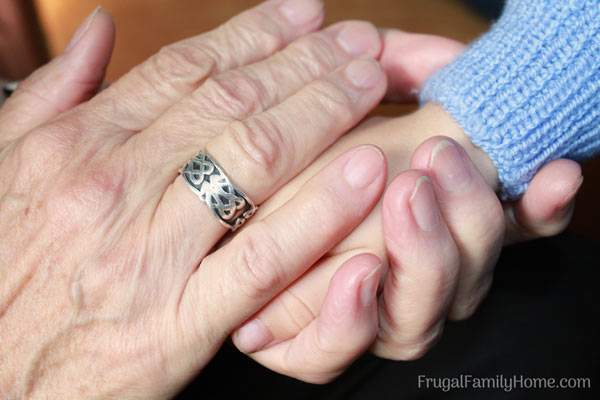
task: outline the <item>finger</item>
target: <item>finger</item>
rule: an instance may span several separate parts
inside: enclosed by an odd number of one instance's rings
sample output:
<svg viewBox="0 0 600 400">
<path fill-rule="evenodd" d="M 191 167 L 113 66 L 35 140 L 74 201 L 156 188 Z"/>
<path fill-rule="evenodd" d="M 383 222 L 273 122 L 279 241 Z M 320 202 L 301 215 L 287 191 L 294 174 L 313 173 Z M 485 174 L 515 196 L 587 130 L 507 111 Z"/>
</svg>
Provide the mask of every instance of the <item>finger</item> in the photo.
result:
<svg viewBox="0 0 600 400">
<path fill-rule="evenodd" d="M 206 151 L 213 156 L 228 174 L 255 203 L 260 204 L 272 193 L 298 173 L 335 140 L 364 117 L 368 111 L 378 103 L 385 89 L 385 79 L 376 61 L 369 59 L 360 59 L 309 85 L 279 105 L 262 114 L 231 124 L 225 132 L 206 144 Z M 156 215 L 157 226 L 185 227 L 185 236 L 202 245 L 190 252 L 189 265 L 196 265 L 199 259 L 224 233 L 224 229 L 206 206 L 189 189 L 179 176 L 164 194 L 165 186 L 156 188 L 157 195 L 164 193 Z M 156 162 L 156 166 L 150 168 L 146 165 L 145 179 L 140 180 L 140 187 L 147 190 L 161 183 L 165 185 L 172 181 L 175 168 L 189 159 L 200 146 L 192 141 L 184 145 L 184 139 L 175 140 L 164 137 L 165 141 L 147 143 L 146 154 L 154 154 L 149 163 Z M 152 148 L 165 149 L 173 150 L 157 156 Z M 189 240 L 182 236 L 181 241 Z"/>
<path fill-rule="evenodd" d="M 302 274 L 341 239 L 347 235 L 370 211 L 380 196 L 385 180 L 385 162 L 381 152 L 370 146 L 363 146 L 346 153 L 334 161 L 306 184 L 298 194 L 285 205 L 261 221 L 254 224 L 234 237 L 232 241 L 205 259 L 189 280 L 182 298 L 179 314 L 196 319 L 197 327 L 208 325 L 225 337 L 256 312 L 278 293 Z M 198 310 L 197 304 L 203 304 L 202 310 Z"/>
<path fill-rule="evenodd" d="M 555 235 L 563 231 L 569 223 L 574 209 L 576 195 L 583 182 L 583 178 L 579 164 L 570 160 L 563 159 L 553 161 L 544 166 L 533 178 L 526 192 L 520 200 L 513 204 L 508 205 L 505 209 L 507 228 L 506 244 L 542 237 Z"/>
<path fill-rule="evenodd" d="M 377 341 L 372 350 L 381 357 L 397 360 L 411 360 L 422 356 L 438 339 L 443 328 L 449 306 L 454 296 L 459 269 L 459 253 L 439 209 L 430 179 L 420 171 L 407 171 L 398 176 L 387 189 L 383 202 L 382 212 L 384 235 L 389 261 L 389 267 L 379 305 L 380 315 L 380 328 Z"/>
<path fill-rule="evenodd" d="M 451 39 L 433 35 L 417 34 L 391 29 L 380 31 L 383 39 L 383 50 L 380 61 L 388 78 L 388 92 L 386 97 L 393 101 L 414 101 L 419 92 L 428 78 L 440 69 L 454 60 L 464 49 L 466 45 Z"/>
<path fill-rule="evenodd" d="M 323 306 L 330 282 L 338 269 L 352 258 L 365 251 L 363 248 L 331 256 L 327 255 L 321 259 L 302 275 L 302 279 L 299 279 L 280 293 L 258 312 L 248 324 L 255 320 L 264 328 L 263 335 L 269 339 L 258 340 L 248 336 L 248 332 L 242 329 L 236 332 L 236 338 L 241 342 L 254 343 L 254 345 L 246 344 L 242 350 L 247 353 L 255 353 L 268 348 L 275 344 L 294 338 L 313 321 L 317 318 Z"/>
<path fill-rule="evenodd" d="M 505 228 L 502 208 L 499 200 L 461 147 L 451 139 L 442 137 L 435 137 L 426 141 L 415 151 L 410 167 L 427 170 L 433 181 L 436 195 L 443 215 L 460 252 L 461 268 L 456 296 L 451 307 L 450 318 L 463 319 L 471 315 L 485 296 L 491 285 L 493 274 L 493 269 L 502 246 Z"/>
<path fill-rule="evenodd" d="M 378 326 L 377 309 L 377 290 L 381 277 L 381 261 L 378 257 L 368 254 L 361 254 L 350 259 L 336 272 L 331 281 L 325 300 L 318 316 L 294 338 L 253 354 L 253 351 L 270 340 L 269 333 L 259 320 L 254 320 L 244 325 L 239 332 L 243 334 L 233 336 L 234 343 L 243 351 L 251 354 L 252 358 L 272 370 L 310 383 L 327 383 L 340 374 L 359 356 L 365 351 L 375 338 Z"/>
<path fill-rule="evenodd" d="M 3 128 L 0 138 L 0 146 L 4 143 L 18 138 L 27 132 L 92 97 L 98 90 L 103 81 L 105 73 L 114 45 L 114 26 L 111 16 L 99 7 L 82 24 L 73 37 L 70 45 L 63 54 L 35 72 L 27 79 L 20 83 L 17 90 L 4 105 L 0 113 L 0 124 Z"/>
<path fill-rule="evenodd" d="M 112 85 L 100 95 L 95 105 L 96 109 L 112 121 L 133 132 L 140 131 L 147 127 L 171 106 L 195 90 L 210 76 L 218 73 L 261 60 L 276 52 L 295 39 L 318 28 L 323 21 L 323 6 L 321 0 L 269 0 L 233 18 L 213 31 L 167 46 Z M 114 98 L 120 99 L 116 108 Z"/>
<path fill-rule="evenodd" d="M 145 133 L 151 141 L 153 135 L 159 138 L 174 126 L 178 126 L 177 136 L 198 137 L 198 123 L 182 125 L 181 121 L 192 115 L 192 110 L 199 115 L 196 119 L 202 119 L 203 133 L 207 137 L 219 135 L 230 122 L 237 120 L 243 120 L 254 114 L 258 114 L 278 104 L 318 78 L 322 78 L 354 58 L 361 56 L 377 57 L 381 49 L 381 40 L 375 27 L 369 23 L 357 21 L 350 21 L 334 25 L 324 30 L 300 38 L 281 51 L 262 61 L 217 74 L 206 80 L 202 86 L 177 104 Z"/>
</svg>

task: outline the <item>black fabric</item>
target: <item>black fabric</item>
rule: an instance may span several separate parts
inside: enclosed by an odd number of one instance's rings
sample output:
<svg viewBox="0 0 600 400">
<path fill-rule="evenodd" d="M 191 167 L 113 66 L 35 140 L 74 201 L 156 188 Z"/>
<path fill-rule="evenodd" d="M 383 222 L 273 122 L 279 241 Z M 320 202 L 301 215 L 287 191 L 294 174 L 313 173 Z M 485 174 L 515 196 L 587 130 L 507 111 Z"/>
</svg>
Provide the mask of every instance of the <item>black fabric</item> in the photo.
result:
<svg viewBox="0 0 600 400">
<path fill-rule="evenodd" d="M 395 362 L 378 359 L 369 355 L 360 359 L 342 376 L 331 384 L 320 386 L 306 384 L 269 372 L 227 345 L 198 378 L 180 395 L 180 399 L 208 398 L 281 399 L 486 399 L 584 399 L 599 398 L 597 388 L 600 383 L 599 319 L 600 311 L 598 300 L 600 243 L 566 234 L 558 237 L 535 241 L 511 247 L 504 251 L 496 269 L 494 284 L 488 297 L 474 317 L 464 322 L 448 323 L 442 340 L 422 359 L 411 362 Z M 591 390 L 514 390 L 510 392 L 499 390 L 454 390 L 447 392 L 439 390 L 418 388 L 418 376 L 455 377 L 461 373 L 481 377 L 523 375 L 529 377 L 591 377 Z"/>
<path fill-rule="evenodd" d="M 502 12 L 503 8 L 505 4 L 505 0 L 465 0 L 464 2 L 470 6 L 476 11 L 489 20 L 497 20 L 500 16 Z"/>
</svg>

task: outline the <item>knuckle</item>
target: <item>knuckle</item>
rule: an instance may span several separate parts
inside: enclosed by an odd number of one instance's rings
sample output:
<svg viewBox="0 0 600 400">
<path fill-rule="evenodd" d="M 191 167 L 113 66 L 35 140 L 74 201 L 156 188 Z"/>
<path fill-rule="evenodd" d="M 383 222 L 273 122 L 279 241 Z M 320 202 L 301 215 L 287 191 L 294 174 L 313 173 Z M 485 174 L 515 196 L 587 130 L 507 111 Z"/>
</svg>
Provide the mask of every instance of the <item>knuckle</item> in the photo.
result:
<svg viewBox="0 0 600 400">
<path fill-rule="evenodd" d="M 281 52 L 286 59 L 297 66 L 296 70 L 300 71 L 304 71 L 310 75 L 307 76 L 320 76 L 332 69 L 337 65 L 335 54 L 335 50 L 330 41 L 323 33 L 317 33 L 306 37 L 298 41 L 289 48 L 288 52 Z"/>
<path fill-rule="evenodd" d="M 285 45 L 286 41 L 280 25 L 267 13 L 259 9 L 253 9 L 233 18 L 231 21 L 221 26 L 220 31 L 223 37 L 234 38 L 233 42 L 248 49 L 264 49 L 265 52 L 270 53 L 274 52 L 281 48 Z"/>
<path fill-rule="evenodd" d="M 257 117 L 243 122 L 234 122 L 229 127 L 230 134 L 233 144 L 234 154 L 244 156 L 236 158 L 242 164 L 240 170 L 249 178 L 271 182 L 279 176 L 279 172 L 292 164 L 293 152 L 291 141 L 284 135 L 279 126 L 273 119 L 264 117 Z"/>
<path fill-rule="evenodd" d="M 438 323 L 434 327 L 427 331 L 412 335 L 406 338 L 387 338 L 383 341 L 385 350 L 382 355 L 387 358 L 399 361 L 412 361 L 423 357 L 435 344 L 441 337 L 444 324 L 442 323 Z"/>
<path fill-rule="evenodd" d="M 29 159 L 36 158 L 44 154 L 68 153 L 83 135 L 83 130 L 74 120 L 73 122 L 61 120 L 49 125 L 36 129 L 23 137 L 21 149 L 23 157 Z"/>
<path fill-rule="evenodd" d="M 150 58 L 148 63 L 141 64 L 144 67 L 149 65 L 149 69 L 142 68 L 140 71 L 142 76 L 153 85 L 159 84 L 182 85 L 193 88 L 197 87 L 206 76 L 210 75 L 219 63 L 220 58 L 217 52 L 212 51 L 210 46 L 194 46 L 189 43 L 180 42 L 163 47 L 154 55 Z"/>
<path fill-rule="evenodd" d="M 413 361 L 422 358 L 426 354 L 429 349 L 429 345 L 422 343 L 413 343 L 415 344 L 406 345 L 400 348 L 396 349 L 395 356 L 396 361 Z"/>
<path fill-rule="evenodd" d="M 84 134 L 85 129 L 79 122 L 76 116 L 74 114 L 68 121 L 63 118 L 57 121 L 34 130 L 22 138 L 17 145 L 17 158 L 19 162 L 19 170 L 29 179 L 34 180 L 46 178 L 66 163 L 72 153 L 72 149 L 80 142 Z"/>
<path fill-rule="evenodd" d="M 330 116 L 331 120 L 337 125 L 347 126 L 351 122 L 354 108 L 353 102 L 348 93 L 347 93 L 330 80 L 322 80 L 310 87 L 310 95 L 305 98 L 307 102 L 313 103 L 317 98 L 317 103 L 324 114 Z M 307 107 L 308 110 L 313 107 Z"/>
<path fill-rule="evenodd" d="M 266 103 L 268 92 L 262 81 L 253 78 L 238 70 L 213 77 L 207 80 L 200 91 L 197 92 L 196 97 L 202 108 L 207 109 L 213 113 L 221 114 L 223 113 L 241 118 L 266 108 Z"/>
<path fill-rule="evenodd" d="M 55 222 L 76 221 L 80 225 L 94 222 L 116 208 L 124 194 L 124 177 L 118 168 L 113 168 L 103 165 L 97 165 L 87 169 L 76 175 L 66 175 L 49 197 L 47 203 L 49 215 Z"/>
<path fill-rule="evenodd" d="M 248 296 L 255 299 L 263 299 L 267 298 L 285 282 L 285 276 L 281 260 L 281 250 L 276 240 L 269 232 L 270 231 L 259 222 L 247 228 L 246 232 L 242 237 L 235 267 L 237 272 L 240 287 L 247 291 Z"/>
</svg>

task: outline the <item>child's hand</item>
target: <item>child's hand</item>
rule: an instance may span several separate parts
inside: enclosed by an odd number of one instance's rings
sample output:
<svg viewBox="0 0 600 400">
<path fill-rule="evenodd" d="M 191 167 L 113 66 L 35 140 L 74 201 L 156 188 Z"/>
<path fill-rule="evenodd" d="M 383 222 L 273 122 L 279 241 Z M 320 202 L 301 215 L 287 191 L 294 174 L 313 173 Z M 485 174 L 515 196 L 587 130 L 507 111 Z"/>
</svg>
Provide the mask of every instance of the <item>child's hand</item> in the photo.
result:
<svg viewBox="0 0 600 400">
<path fill-rule="evenodd" d="M 505 237 L 512 241 L 557 233 L 569 222 L 572 201 L 580 183 L 581 172 L 577 163 L 561 160 L 548 164 L 536 177 L 522 200 L 514 205 L 502 205 L 494 193 L 495 171 L 488 157 L 472 145 L 461 130 L 441 108 L 430 104 L 414 114 L 403 118 L 370 120 L 338 142 L 318 160 L 265 204 L 253 221 L 258 221 L 286 202 L 305 181 L 341 152 L 358 144 L 376 144 L 388 155 L 390 183 L 383 201 L 362 224 L 332 252 L 316 262 L 315 266 L 233 335 L 234 342 L 241 350 L 269 368 L 307 381 L 324 382 L 338 375 L 358 354 L 331 354 L 331 337 L 341 341 L 353 332 L 324 332 L 353 316 L 324 314 L 322 310 L 341 309 L 335 303 L 346 299 L 343 280 L 351 280 L 351 276 L 341 266 L 358 254 L 373 253 L 379 256 L 387 272 L 379 307 L 380 328 L 372 350 L 382 357 L 406 360 L 419 357 L 438 339 L 447 316 L 456 320 L 470 316 L 484 297 L 492 281 L 493 268 Z M 403 79 L 389 79 L 397 84 L 389 92 L 396 98 L 403 98 L 426 79 L 406 64 L 401 68 L 384 52 L 382 60 L 388 72 L 403 73 Z M 443 45 L 430 37 L 387 33 L 386 49 L 399 49 L 399 43 L 389 43 L 390 38 L 421 41 L 421 57 L 410 57 L 414 60 L 434 59 L 426 53 Z M 315 347 L 307 348 L 307 331 L 328 338 L 321 348 L 323 363 L 319 365 Z M 452 60 L 449 50 L 442 53 L 446 61 Z M 441 133 L 454 139 L 430 138 Z M 323 338 L 312 338 L 309 343 L 318 343 Z M 325 362 L 337 357 L 338 363 Z M 304 329 L 314 321 L 312 330 Z"/>
</svg>

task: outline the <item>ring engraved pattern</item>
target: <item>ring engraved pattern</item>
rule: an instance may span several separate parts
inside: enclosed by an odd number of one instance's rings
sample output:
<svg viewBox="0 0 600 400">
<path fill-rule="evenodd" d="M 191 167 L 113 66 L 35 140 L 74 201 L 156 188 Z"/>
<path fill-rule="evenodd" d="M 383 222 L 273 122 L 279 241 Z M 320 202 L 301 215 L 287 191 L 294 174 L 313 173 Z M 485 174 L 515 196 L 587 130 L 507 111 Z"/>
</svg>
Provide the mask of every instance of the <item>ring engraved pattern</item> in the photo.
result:
<svg viewBox="0 0 600 400">
<path fill-rule="evenodd" d="M 205 202 L 222 224 L 233 231 L 237 229 L 241 226 L 256 212 L 257 208 L 244 192 L 235 187 L 219 166 L 208 154 L 200 152 L 184 166 L 181 171 L 181 175 L 188 184 L 191 190 L 204 202 Z"/>
</svg>

